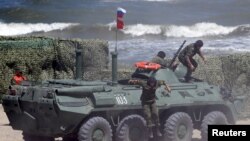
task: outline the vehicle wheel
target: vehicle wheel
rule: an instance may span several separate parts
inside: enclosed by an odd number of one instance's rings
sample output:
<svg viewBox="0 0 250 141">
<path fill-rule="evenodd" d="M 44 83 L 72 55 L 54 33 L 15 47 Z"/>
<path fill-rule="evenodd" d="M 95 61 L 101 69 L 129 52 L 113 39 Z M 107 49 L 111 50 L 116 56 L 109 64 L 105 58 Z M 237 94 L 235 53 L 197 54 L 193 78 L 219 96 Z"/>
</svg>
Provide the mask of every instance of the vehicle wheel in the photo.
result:
<svg viewBox="0 0 250 141">
<path fill-rule="evenodd" d="M 146 122 L 143 117 L 142 117 L 138 115 L 130 115 L 126 117 L 125 117 L 119 124 L 116 130 L 116 140 L 119 141 L 147 141 L 148 139 L 147 131 Z"/>
<path fill-rule="evenodd" d="M 186 113 L 182 112 L 178 112 L 173 114 L 166 120 L 165 126 L 164 124 L 164 136 L 165 140 L 170 141 L 191 141 L 193 130 L 193 123 L 191 117 Z"/>
<path fill-rule="evenodd" d="M 24 141 L 54 141 L 54 139 L 55 138 L 51 137 L 37 136 L 25 133 L 23 133 L 23 137 Z"/>
<path fill-rule="evenodd" d="M 110 125 L 108 121 L 105 119 L 101 117 L 92 117 L 83 124 L 80 128 L 78 134 L 78 140 L 81 141 L 112 141 L 112 130 Z"/>
<path fill-rule="evenodd" d="M 228 124 L 226 116 L 221 112 L 219 111 L 215 111 L 208 113 L 204 118 L 201 125 L 201 135 L 202 139 L 200 140 L 204 141 L 207 141 L 208 127 L 208 125 L 224 124 Z"/>
</svg>

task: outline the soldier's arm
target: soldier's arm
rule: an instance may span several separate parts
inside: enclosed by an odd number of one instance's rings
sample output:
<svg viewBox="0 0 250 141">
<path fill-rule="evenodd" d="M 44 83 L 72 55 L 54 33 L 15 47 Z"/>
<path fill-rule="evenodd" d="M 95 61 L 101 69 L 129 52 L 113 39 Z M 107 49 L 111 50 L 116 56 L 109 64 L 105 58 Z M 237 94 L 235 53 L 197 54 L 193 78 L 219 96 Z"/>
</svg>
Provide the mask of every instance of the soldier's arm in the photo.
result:
<svg viewBox="0 0 250 141">
<path fill-rule="evenodd" d="M 200 51 L 199 50 L 198 54 L 202 59 L 205 63 L 206 62 L 205 58 L 202 52 Z"/>
<path fill-rule="evenodd" d="M 129 84 L 142 85 L 143 82 L 140 80 L 129 80 L 128 82 Z"/>
<path fill-rule="evenodd" d="M 165 90 L 168 90 L 166 91 L 171 92 L 171 88 L 170 87 L 165 81 L 161 80 L 159 82 L 160 85 L 164 85 L 165 86 Z"/>
<path fill-rule="evenodd" d="M 188 64 L 187 63 L 188 67 L 192 68 L 193 66 L 190 60 L 190 56 L 192 55 L 192 48 L 189 46 L 188 46 L 184 49 L 186 49 L 185 57 L 185 61 L 186 60 Z"/>
<path fill-rule="evenodd" d="M 185 58 L 188 64 L 187 64 L 189 68 L 193 68 L 193 66 L 188 55 L 186 55 Z"/>
</svg>

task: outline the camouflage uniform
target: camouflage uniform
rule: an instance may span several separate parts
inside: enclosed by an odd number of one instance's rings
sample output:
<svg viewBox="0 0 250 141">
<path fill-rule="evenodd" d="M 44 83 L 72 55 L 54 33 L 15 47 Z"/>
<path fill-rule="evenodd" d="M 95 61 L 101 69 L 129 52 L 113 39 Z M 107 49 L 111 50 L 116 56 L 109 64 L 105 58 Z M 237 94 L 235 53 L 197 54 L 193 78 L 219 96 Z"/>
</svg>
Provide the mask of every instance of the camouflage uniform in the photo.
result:
<svg viewBox="0 0 250 141">
<path fill-rule="evenodd" d="M 155 124 L 157 126 L 161 125 L 160 124 L 159 122 L 159 118 L 158 109 L 156 103 L 156 94 L 155 96 L 156 89 L 162 85 L 165 85 L 165 82 L 160 80 L 158 80 L 156 84 L 153 88 L 148 85 L 146 81 L 138 81 L 137 85 L 138 84 L 141 85 L 143 87 L 142 94 L 140 98 L 144 112 L 148 127 L 152 127 L 153 125 L 153 120 Z"/>
<path fill-rule="evenodd" d="M 158 56 L 155 56 L 151 61 L 151 62 L 159 64 L 162 66 L 167 66 L 166 60 L 165 60 Z"/>
<path fill-rule="evenodd" d="M 194 66 L 195 70 L 198 66 L 198 64 L 193 58 L 194 55 L 202 53 L 200 51 L 200 50 L 195 48 L 194 43 L 193 43 L 189 45 L 184 48 L 180 53 L 178 57 L 179 61 L 185 66 L 187 67 L 187 74 L 186 72 L 185 78 L 186 80 L 190 80 L 191 79 L 192 71 L 190 67 L 188 65 L 188 61 L 187 63 L 186 57 L 188 57 L 189 58 L 191 63 Z"/>
</svg>

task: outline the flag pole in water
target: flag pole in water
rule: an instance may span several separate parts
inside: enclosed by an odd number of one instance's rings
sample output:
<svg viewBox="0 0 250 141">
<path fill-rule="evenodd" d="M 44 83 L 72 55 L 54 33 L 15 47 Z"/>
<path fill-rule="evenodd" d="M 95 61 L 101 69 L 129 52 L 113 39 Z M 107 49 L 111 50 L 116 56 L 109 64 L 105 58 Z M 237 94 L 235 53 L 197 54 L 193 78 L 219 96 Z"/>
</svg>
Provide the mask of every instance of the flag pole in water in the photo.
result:
<svg viewBox="0 0 250 141">
<path fill-rule="evenodd" d="M 124 26 L 123 17 L 126 12 L 126 10 L 122 8 L 118 7 L 120 8 L 117 8 L 117 19 L 116 24 L 117 22 L 116 29 L 116 40 L 115 51 L 113 52 L 111 52 L 112 58 L 112 85 L 116 85 L 118 81 L 117 80 L 117 58 L 118 54 L 117 49 L 117 37 L 118 31 L 119 29 L 123 29 Z"/>
</svg>

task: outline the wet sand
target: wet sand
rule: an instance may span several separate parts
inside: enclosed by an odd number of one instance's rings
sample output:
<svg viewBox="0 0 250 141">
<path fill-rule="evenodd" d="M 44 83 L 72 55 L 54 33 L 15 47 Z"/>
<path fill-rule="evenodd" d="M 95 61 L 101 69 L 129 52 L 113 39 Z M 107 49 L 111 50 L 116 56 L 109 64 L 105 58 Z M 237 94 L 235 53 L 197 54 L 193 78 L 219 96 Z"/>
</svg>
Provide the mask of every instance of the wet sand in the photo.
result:
<svg viewBox="0 0 250 141">
<path fill-rule="evenodd" d="M 2 105 L 0 105 L 0 141 L 25 141 L 22 138 L 22 132 L 20 131 L 14 130 L 10 127 L 12 126 L 8 126 L 9 122 L 5 113 L 4 113 Z M 200 132 L 198 130 L 194 130 L 193 139 L 192 141 L 199 141 L 200 139 Z M 244 119 L 246 120 L 241 120 L 236 123 L 238 124 L 250 124 L 250 119 Z M 62 139 L 61 138 L 57 138 L 56 141 L 62 141 Z"/>
</svg>

